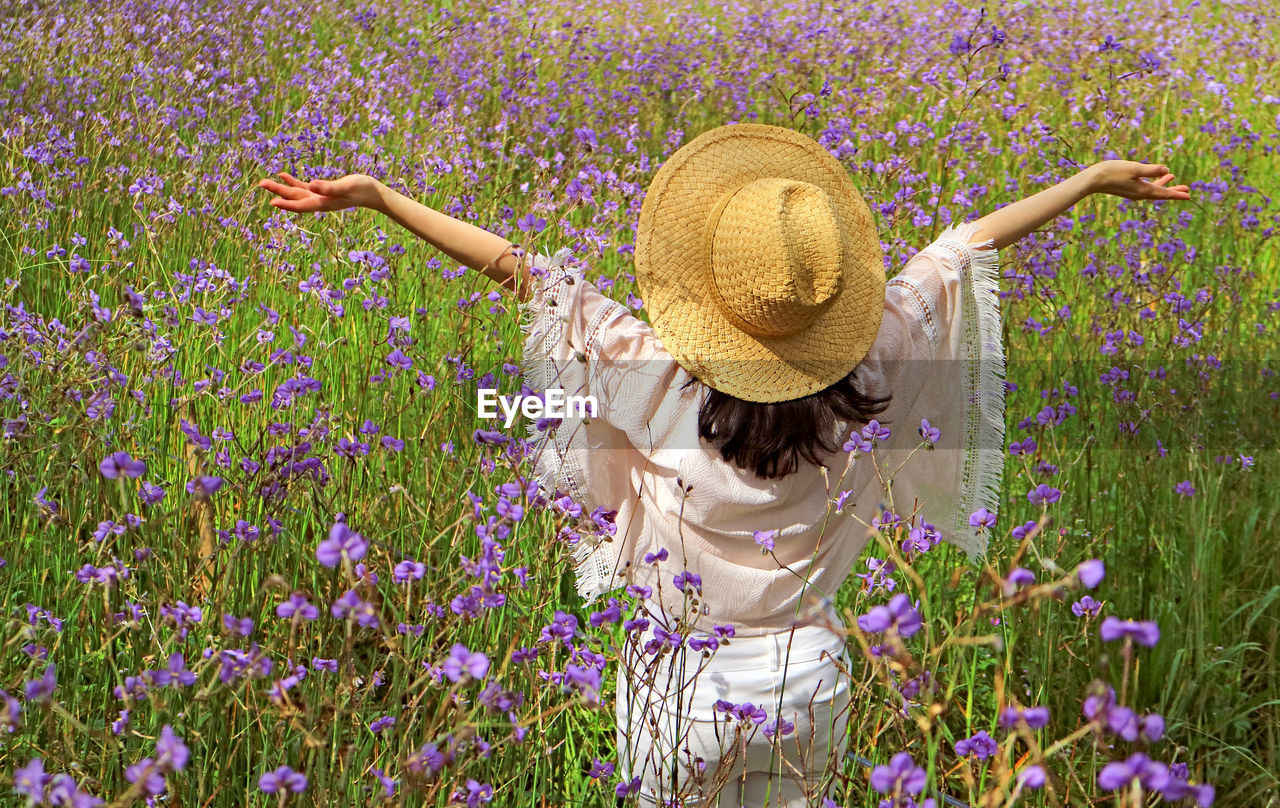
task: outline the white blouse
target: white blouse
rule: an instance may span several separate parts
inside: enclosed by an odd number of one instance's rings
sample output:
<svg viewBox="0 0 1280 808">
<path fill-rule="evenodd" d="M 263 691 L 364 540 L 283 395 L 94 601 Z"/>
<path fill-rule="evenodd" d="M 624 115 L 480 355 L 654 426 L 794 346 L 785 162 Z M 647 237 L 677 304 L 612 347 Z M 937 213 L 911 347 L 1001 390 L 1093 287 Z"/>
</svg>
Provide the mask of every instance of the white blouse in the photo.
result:
<svg viewBox="0 0 1280 808">
<path fill-rule="evenodd" d="M 688 616 L 696 631 L 711 632 L 714 625 L 733 625 L 737 636 L 759 635 L 824 620 L 841 623 L 830 601 L 878 529 L 891 541 L 894 520 L 964 549 L 971 561 L 985 557 L 988 529 L 971 525 L 973 513 L 995 512 L 1003 465 L 1004 415 L 1004 361 L 997 290 L 998 254 L 990 240 L 972 245 L 973 223 L 948 228 L 888 282 L 881 330 L 855 375 L 864 393 L 893 396 L 877 420 L 892 433 L 864 453 L 862 424 L 844 427 L 837 439 L 853 451 L 837 449 L 822 466 L 807 465 L 785 478 L 768 481 L 724 461 L 697 433 L 698 409 L 708 389 L 677 364 L 648 324 L 586 282 L 565 248 L 553 255 L 528 255 L 535 277 L 531 300 L 523 306 L 525 380 L 535 391 L 559 387 L 565 395 L 594 396 L 597 417 L 570 416 L 529 426 L 536 476 L 559 510 L 582 513 L 571 536 L 578 591 L 587 604 L 618 587 L 636 585 L 655 615 Z M 921 435 L 922 418 L 941 433 L 931 447 Z M 773 537 L 773 554 L 763 553 L 756 536 Z"/>
</svg>

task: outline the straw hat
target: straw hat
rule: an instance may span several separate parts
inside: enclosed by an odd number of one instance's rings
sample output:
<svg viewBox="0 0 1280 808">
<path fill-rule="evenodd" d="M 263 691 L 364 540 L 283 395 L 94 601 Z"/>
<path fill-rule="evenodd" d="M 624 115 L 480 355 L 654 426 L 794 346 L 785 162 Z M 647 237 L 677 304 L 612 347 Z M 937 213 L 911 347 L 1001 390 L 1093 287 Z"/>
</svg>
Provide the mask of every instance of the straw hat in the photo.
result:
<svg viewBox="0 0 1280 808">
<path fill-rule="evenodd" d="M 742 122 L 706 131 L 679 149 L 659 168 L 643 200 L 635 248 L 636 276 L 651 324 L 660 340 L 681 366 L 712 388 L 750 402 L 780 402 L 819 392 L 847 375 L 866 355 L 878 332 L 884 306 L 885 278 L 882 247 L 869 210 L 844 167 L 817 142 L 791 129 Z"/>
</svg>

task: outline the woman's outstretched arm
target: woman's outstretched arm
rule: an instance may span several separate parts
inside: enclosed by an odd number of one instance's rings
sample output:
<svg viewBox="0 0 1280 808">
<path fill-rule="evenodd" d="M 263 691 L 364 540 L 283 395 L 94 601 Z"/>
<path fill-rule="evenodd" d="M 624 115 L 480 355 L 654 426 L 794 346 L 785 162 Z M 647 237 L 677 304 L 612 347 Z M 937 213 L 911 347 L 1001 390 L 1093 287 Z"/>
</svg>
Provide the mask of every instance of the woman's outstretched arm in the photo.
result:
<svg viewBox="0 0 1280 808">
<path fill-rule="evenodd" d="M 521 301 L 527 298 L 529 283 L 527 263 L 513 255 L 511 242 L 491 232 L 454 218 L 415 201 L 389 188 L 375 178 L 360 174 L 348 175 L 336 180 L 301 181 L 284 172 L 279 172 L 284 184 L 264 179 L 257 185 L 277 195 L 271 202 L 273 206 L 294 212 L 333 211 L 356 207 L 364 207 L 381 212 L 456 261 L 480 272 L 517 295 Z"/>
<path fill-rule="evenodd" d="M 976 221 L 977 230 L 974 235 L 974 243 L 992 238 L 997 249 L 1013 243 L 1057 217 L 1091 194 L 1101 193 L 1141 200 L 1190 200 L 1188 185 L 1166 186 L 1173 176 L 1165 165 L 1113 160 L 1092 165 L 1060 183 L 1017 202 L 1001 208 Z"/>
</svg>

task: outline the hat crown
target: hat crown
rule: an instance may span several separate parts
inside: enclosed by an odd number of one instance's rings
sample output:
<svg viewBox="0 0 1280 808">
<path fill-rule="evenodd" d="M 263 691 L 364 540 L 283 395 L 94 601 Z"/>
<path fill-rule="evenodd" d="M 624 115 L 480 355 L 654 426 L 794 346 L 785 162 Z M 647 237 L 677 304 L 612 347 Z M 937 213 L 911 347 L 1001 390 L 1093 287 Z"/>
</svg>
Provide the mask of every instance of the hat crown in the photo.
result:
<svg viewBox="0 0 1280 808">
<path fill-rule="evenodd" d="M 846 249 L 845 236 L 837 209 L 825 191 L 817 185 L 794 179 L 768 177 L 750 181 L 724 194 L 709 215 L 704 236 L 714 283 L 721 310 L 743 330 L 759 337 L 780 337 L 802 331 L 813 323 L 841 290 Z"/>
</svg>

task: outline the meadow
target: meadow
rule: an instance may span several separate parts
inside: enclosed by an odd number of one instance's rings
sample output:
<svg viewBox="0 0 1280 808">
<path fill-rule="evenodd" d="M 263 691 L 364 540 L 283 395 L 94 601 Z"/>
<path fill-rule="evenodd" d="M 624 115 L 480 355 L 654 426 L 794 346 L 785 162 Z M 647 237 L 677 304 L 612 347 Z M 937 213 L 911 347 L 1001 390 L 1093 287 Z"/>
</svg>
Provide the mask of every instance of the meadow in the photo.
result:
<svg viewBox="0 0 1280 808">
<path fill-rule="evenodd" d="M 282 170 L 307 180 L 365 172 L 430 206 L 545 254 L 567 246 L 601 290 L 641 312 L 630 247 L 648 179 L 671 151 L 709 127 L 745 120 L 792 127 L 818 140 L 846 165 L 877 218 L 890 275 L 948 224 L 970 220 L 1107 158 L 1164 162 L 1192 191 L 1192 202 L 1143 204 L 1096 197 L 1001 254 L 1001 306 L 1008 363 L 1007 447 L 1001 505 L 985 567 L 888 519 L 836 600 L 850 628 L 855 696 L 850 756 L 832 776 L 834 805 L 1280 806 L 1280 528 L 1274 435 L 1280 396 L 1274 365 L 1279 332 L 1280 18 L 1264 2 L 895 3 L 418 2 L 321 0 L 53 2 L 2 0 L 0 77 L 0 805 L 612 805 L 631 790 L 615 773 L 612 675 L 634 596 L 583 607 L 573 588 L 570 542 L 586 520 L 531 483 L 525 422 L 504 430 L 476 415 L 477 390 L 520 391 L 521 335 L 515 301 L 372 211 L 298 216 L 271 208 L 255 183 Z M 924 622 L 892 655 L 868 652 L 880 638 L 857 621 L 905 592 Z"/>
</svg>

